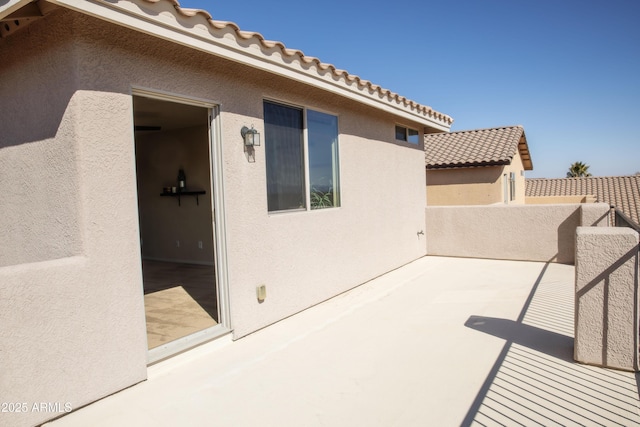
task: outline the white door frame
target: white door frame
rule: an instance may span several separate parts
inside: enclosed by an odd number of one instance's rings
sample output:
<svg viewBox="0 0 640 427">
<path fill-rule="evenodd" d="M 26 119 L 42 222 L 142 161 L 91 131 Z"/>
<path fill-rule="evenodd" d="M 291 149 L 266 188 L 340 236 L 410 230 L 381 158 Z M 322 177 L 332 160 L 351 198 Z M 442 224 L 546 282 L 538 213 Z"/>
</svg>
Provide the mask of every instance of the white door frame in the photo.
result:
<svg viewBox="0 0 640 427">
<path fill-rule="evenodd" d="M 230 318 L 228 273 L 224 195 L 222 140 L 219 103 L 210 100 L 188 97 L 166 92 L 151 89 L 132 87 L 131 96 L 137 96 L 206 108 L 208 110 L 209 130 L 210 193 L 212 210 L 214 247 L 216 290 L 218 306 L 218 324 L 212 327 L 148 350 L 147 357 L 148 364 L 152 364 L 211 340 L 230 334 L 232 329 Z"/>
</svg>

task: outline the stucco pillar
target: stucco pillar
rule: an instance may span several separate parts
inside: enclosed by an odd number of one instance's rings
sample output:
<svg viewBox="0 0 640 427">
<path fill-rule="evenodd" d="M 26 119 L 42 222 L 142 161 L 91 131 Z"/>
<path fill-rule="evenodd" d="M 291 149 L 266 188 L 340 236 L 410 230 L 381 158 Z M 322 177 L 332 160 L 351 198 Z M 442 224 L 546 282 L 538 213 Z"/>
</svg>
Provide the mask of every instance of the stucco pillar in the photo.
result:
<svg viewBox="0 0 640 427">
<path fill-rule="evenodd" d="M 634 371 L 638 371 L 638 248 L 639 240 L 638 233 L 629 228 L 591 227 L 578 227 L 576 239 L 575 314 L 575 333 L 574 358 L 578 362 L 612 368 Z"/>
</svg>

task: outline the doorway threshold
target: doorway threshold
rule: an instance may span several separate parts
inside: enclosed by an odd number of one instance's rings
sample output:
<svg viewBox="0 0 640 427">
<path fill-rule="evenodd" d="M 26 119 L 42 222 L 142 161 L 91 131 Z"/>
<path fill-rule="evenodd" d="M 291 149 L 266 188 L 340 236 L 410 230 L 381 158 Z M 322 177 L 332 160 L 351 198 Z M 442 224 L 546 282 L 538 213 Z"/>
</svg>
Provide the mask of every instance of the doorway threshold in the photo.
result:
<svg viewBox="0 0 640 427">
<path fill-rule="evenodd" d="M 214 326 L 172 341 L 149 350 L 147 357 L 147 367 L 167 359 L 175 357 L 196 347 L 214 340 L 218 340 L 226 342 L 227 338 L 231 342 L 231 330 L 220 324 Z"/>
</svg>

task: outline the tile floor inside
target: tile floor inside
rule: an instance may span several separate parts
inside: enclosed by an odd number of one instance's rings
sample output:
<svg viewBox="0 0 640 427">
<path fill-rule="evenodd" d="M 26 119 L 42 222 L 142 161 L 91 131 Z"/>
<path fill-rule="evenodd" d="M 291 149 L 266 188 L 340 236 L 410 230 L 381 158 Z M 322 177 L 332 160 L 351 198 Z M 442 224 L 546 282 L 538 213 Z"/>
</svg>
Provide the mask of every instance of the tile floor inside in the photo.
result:
<svg viewBox="0 0 640 427">
<path fill-rule="evenodd" d="M 174 340 L 216 325 L 218 318 L 214 270 L 213 266 L 166 262 L 143 260 L 143 272 L 145 311 L 147 327 L 148 348 L 151 349 Z"/>
</svg>

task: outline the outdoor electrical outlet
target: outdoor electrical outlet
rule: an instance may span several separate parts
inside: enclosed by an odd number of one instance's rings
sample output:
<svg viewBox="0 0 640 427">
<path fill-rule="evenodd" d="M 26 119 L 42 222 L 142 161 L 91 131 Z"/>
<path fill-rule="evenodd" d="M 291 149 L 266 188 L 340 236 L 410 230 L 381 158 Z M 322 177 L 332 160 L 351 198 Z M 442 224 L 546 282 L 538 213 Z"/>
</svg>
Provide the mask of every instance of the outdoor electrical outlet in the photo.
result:
<svg viewBox="0 0 640 427">
<path fill-rule="evenodd" d="M 257 287 L 257 298 L 259 302 L 263 302 L 266 298 L 266 285 L 260 285 L 258 286 Z"/>
<path fill-rule="evenodd" d="M 199 249 L 203 249 L 203 245 L 202 241 L 198 241 L 198 247 Z"/>
</svg>

